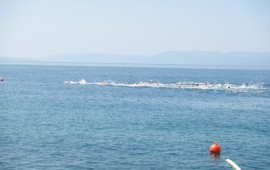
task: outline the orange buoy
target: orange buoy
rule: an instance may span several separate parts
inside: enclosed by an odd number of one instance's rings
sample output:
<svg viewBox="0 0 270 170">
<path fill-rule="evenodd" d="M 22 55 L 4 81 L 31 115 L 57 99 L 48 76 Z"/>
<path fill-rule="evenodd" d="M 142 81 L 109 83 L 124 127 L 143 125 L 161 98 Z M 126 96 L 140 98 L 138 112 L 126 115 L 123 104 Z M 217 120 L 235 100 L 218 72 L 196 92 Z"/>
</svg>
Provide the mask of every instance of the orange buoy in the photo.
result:
<svg viewBox="0 0 270 170">
<path fill-rule="evenodd" d="M 221 151 L 221 148 L 220 147 L 216 142 L 215 140 L 214 142 L 210 147 L 209 152 L 210 150 L 210 154 L 212 154 L 219 155 Z"/>
</svg>

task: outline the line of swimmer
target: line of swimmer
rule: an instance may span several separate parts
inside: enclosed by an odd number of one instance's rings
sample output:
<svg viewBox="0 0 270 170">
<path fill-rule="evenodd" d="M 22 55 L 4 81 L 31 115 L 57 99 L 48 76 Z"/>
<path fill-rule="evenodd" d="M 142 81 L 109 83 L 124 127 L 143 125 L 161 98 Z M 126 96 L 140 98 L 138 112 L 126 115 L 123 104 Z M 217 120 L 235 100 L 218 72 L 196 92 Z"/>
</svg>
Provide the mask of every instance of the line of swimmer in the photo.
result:
<svg viewBox="0 0 270 170">
<path fill-rule="evenodd" d="M 251 90 L 261 90 L 265 89 L 262 84 L 241 84 L 241 85 L 226 83 L 223 84 L 219 83 L 199 82 L 183 82 L 171 83 L 167 84 L 158 82 L 149 81 L 149 82 L 129 83 L 119 83 L 112 81 L 105 81 L 99 82 L 89 83 L 84 79 L 81 80 L 76 82 L 77 81 L 66 81 L 63 83 L 68 84 L 87 84 L 105 86 L 127 87 L 138 87 L 159 88 L 168 88 L 187 89 L 191 89 L 220 90 L 242 91 Z"/>
</svg>

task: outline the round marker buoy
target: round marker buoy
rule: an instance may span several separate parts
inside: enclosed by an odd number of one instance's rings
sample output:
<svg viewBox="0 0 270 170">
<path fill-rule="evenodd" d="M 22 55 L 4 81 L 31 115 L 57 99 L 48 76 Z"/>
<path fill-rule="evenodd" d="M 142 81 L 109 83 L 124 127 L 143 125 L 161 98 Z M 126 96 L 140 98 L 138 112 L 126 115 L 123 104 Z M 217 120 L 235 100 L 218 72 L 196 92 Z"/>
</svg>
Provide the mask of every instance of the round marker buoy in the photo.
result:
<svg viewBox="0 0 270 170">
<path fill-rule="evenodd" d="M 215 140 L 214 142 L 210 147 L 209 152 L 210 150 L 210 154 L 219 155 L 221 151 L 221 148 L 220 147 L 216 142 Z"/>
</svg>

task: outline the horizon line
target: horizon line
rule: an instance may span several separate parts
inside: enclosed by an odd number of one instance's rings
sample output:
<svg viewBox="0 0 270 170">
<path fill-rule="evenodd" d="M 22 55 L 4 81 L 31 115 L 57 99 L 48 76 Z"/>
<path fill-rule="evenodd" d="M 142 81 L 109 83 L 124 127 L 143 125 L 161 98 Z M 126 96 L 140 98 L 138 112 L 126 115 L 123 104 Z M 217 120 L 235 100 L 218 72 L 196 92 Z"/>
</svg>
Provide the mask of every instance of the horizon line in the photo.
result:
<svg viewBox="0 0 270 170">
<path fill-rule="evenodd" d="M 61 61 L 63 62 L 55 61 L 0 61 L 0 63 L 4 63 L 2 64 L 8 63 L 12 63 L 15 65 L 25 65 L 22 63 L 33 65 L 31 64 L 44 65 L 50 64 L 53 66 L 95 66 L 93 65 L 100 66 L 105 65 L 124 66 L 135 66 L 133 67 L 140 66 L 171 66 L 171 68 L 175 68 L 186 67 L 186 68 L 191 67 L 206 67 L 204 68 L 210 67 L 233 68 L 255 68 L 266 69 L 270 69 L 270 65 L 255 66 L 249 65 L 225 65 L 203 64 L 165 64 L 137 63 L 119 63 L 99 62 L 69 62 Z M 55 64 L 61 64 L 59 65 L 53 65 Z M 66 64 L 71 64 L 69 65 L 64 65 Z"/>
<path fill-rule="evenodd" d="M 59 53 L 51 54 L 43 56 L 28 57 L 22 56 L 3 55 L 0 55 L 0 57 L 5 58 L 11 58 L 15 59 L 19 58 L 24 59 L 40 59 L 52 56 L 69 55 L 105 55 L 124 56 L 139 56 L 150 57 L 158 55 L 163 53 L 176 52 L 192 53 L 192 52 L 211 53 L 225 54 L 236 53 L 256 53 L 265 54 L 269 53 L 270 55 L 270 51 L 226 51 L 224 52 L 211 50 L 207 51 L 209 50 L 166 50 L 168 51 L 164 51 L 156 53 L 151 55 L 143 54 L 124 54 L 116 53 L 98 52 L 91 52 L 87 53 L 83 52 L 65 53 Z"/>
</svg>

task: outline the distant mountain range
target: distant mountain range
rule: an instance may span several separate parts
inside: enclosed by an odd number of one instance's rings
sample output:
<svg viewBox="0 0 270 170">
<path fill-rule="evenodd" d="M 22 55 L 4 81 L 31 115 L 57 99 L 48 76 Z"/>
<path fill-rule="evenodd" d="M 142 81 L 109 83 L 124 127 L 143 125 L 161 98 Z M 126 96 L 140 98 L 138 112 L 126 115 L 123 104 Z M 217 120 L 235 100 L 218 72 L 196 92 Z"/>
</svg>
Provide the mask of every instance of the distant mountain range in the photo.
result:
<svg viewBox="0 0 270 170">
<path fill-rule="evenodd" d="M 17 57 L 14 57 L 0 56 L 0 62 L 17 62 L 24 61 L 22 62 L 28 61 L 32 61 L 29 59 Z"/>
<path fill-rule="evenodd" d="M 126 64 L 124 63 L 133 64 L 162 64 L 185 65 L 192 65 L 223 66 L 242 66 L 240 67 L 249 66 L 255 67 L 266 66 L 270 66 L 270 52 L 263 53 L 255 52 L 231 52 L 225 53 L 202 51 L 192 51 L 188 52 L 178 51 L 169 51 L 161 53 L 152 56 L 136 55 L 117 55 L 97 53 L 93 54 L 71 54 L 55 55 L 42 58 L 34 60 L 40 62 L 60 62 L 93 63 L 97 63 Z M 20 59 L 16 58 L 6 57 L 0 57 L 0 61 L 30 61 L 29 59 L 25 60 Z"/>
</svg>

